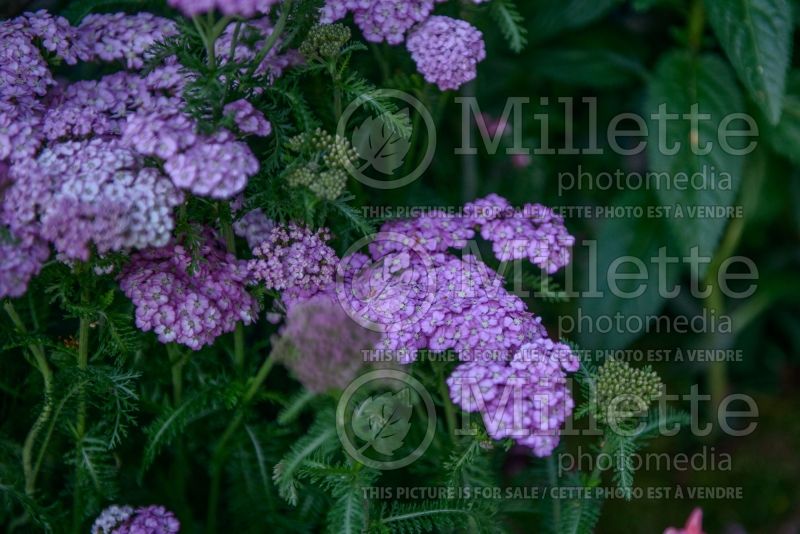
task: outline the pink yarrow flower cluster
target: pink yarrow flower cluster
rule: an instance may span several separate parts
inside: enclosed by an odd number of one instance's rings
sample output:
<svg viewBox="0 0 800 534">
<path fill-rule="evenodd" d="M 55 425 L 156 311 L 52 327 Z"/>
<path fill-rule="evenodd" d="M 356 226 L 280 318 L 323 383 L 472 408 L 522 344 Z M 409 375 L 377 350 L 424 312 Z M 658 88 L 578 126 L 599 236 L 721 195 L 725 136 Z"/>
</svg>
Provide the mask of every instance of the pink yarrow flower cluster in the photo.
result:
<svg viewBox="0 0 800 534">
<path fill-rule="evenodd" d="M 276 225 L 275 222 L 270 219 L 259 208 L 248 212 L 236 221 L 233 226 L 236 235 L 245 239 L 248 243 L 248 247 L 252 250 L 268 239 L 270 233 Z"/>
<path fill-rule="evenodd" d="M 434 212 L 406 221 L 393 221 L 384 225 L 368 248 L 368 254 L 356 253 L 346 257 L 338 265 L 335 282 L 311 294 L 334 294 L 345 311 L 362 326 L 381 335 L 375 349 L 401 363 L 413 362 L 422 350 L 438 352 L 454 351 L 462 361 L 448 381 L 452 399 L 466 411 L 480 411 L 491 436 L 497 439 L 512 437 L 539 456 L 549 455 L 558 442 L 560 427 L 573 409 L 573 402 L 566 387 L 566 375 L 578 369 L 578 360 L 568 346 L 549 340 L 540 319 L 528 310 L 521 298 L 505 290 L 503 278 L 479 259 L 469 254 L 458 257 L 449 250 L 464 248 L 478 230 L 490 240 L 496 238 L 491 223 L 504 217 L 514 217 L 518 212 L 501 197 L 491 196 L 467 205 L 463 216 Z M 568 235 L 560 219 L 541 223 L 531 219 L 527 236 L 538 243 L 547 235 L 553 235 L 553 253 L 563 264 L 568 258 L 572 240 L 559 238 Z M 284 297 L 289 309 L 308 295 Z M 509 403 L 508 391 L 515 389 L 516 405 Z M 538 264 L 549 269 L 549 260 Z"/>
<path fill-rule="evenodd" d="M 92 245 L 99 253 L 166 245 L 173 229 L 172 208 L 183 202 L 183 196 L 170 181 L 154 168 L 144 167 L 136 154 L 120 145 L 119 141 L 96 138 L 88 141 L 66 141 L 44 149 L 37 158 L 15 163 L 12 171 L 17 178 L 6 193 L 3 204 L 2 217 L 17 235 L 33 233 L 52 243 L 63 258 L 88 261 Z"/>
<path fill-rule="evenodd" d="M 335 295 L 328 292 L 320 292 L 309 298 L 296 301 L 289 306 L 276 348 L 281 360 L 308 391 L 320 393 L 333 389 L 343 389 L 353 380 L 364 366 L 364 360 L 360 356 L 363 351 L 372 349 L 379 339 L 379 334 L 365 328 L 352 319 L 337 301 Z"/>
<path fill-rule="evenodd" d="M 366 40 L 373 42 L 386 42 L 393 45 L 398 45 L 404 42 L 419 70 L 428 82 L 436 84 L 441 90 L 456 89 L 475 78 L 477 66 L 486 56 L 482 32 L 467 22 L 444 16 L 432 16 L 435 4 L 445 0 L 326 0 L 321 12 L 321 22 L 329 24 L 341 19 L 351 12 Z M 486 0 L 473 0 L 475 4 Z"/>
<path fill-rule="evenodd" d="M 168 0 L 168 4 L 182 12 L 184 15 L 190 17 L 211 11 L 218 10 L 223 14 L 227 16 L 234 16 L 251 17 L 259 13 L 263 14 L 268 12 L 273 5 L 277 4 L 282 0 Z"/>
<path fill-rule="evenodd" d="M 130 506 L 112 505 L 101 512 L 92 525 L 91 534 L 175 534 L 180 532 L 180 523 L 173 513 L 162 506 L 153 505 L 134 509 Z"/>
<path fill-rule="evenodd" d="M 279 291 L 314 292 L 332 282 L 336 266 L 338 260 L 334 251 L 327 243 L 330 239 L 330 233 L 324 229 L 313 231 L 304 227 L 291 223 L 287 225 L 276 226 L 269 231 L 262 242 L 253 248 L 254 259 L 249 262 L 248 267 L 252 281 L 263 283 L 266 288 Z"/>
<path fill-rule="evenodd" d="M 432 12 L 435 4 L 434 0 L 328 0 L 322 8 L 321 23 L 331 23 L 345 17 L 348 12 L 352 12 L 356 23 L 368 41 L 375 42 L 385 41 L 394 45 L 402 43 L 408 30 L 416 24 L 424 21 Z"/>
<path fill-rule="evenodd" d="M 476 77 L 477 64 L 485 59 L 486 53 L 482 33 L 466 21 L 440 16 L 433 16 L 415 28 L 408 36 L 406 46 L 420 71 L 428 82 L 436 84 L 441 90 L 455 90 Z"/>
<path fill-rule="evenodd" d="M 176 185 L 197 195 L 220 199 L 229 199 L 242 192 L 246 186 L 249 178 L 259 171 L 259 163 L 246 144 L 236 140 L 230 132 L 221 130 L 214 134 L 203 138 L 185 151 L 176 154 L 165 162 L 164 169 Z"/>
<path fill-rule="evenodd" d="M 221 335 L 233 331 L 238 320 L 248 325 L 255 321 L 258 310 L 257 302 L 247 291 L 248 270 L 246 262 L 227 253 L 222 243 L 209 232 L 205 230 L 198 248 L 194 253 L 181 245 L 174 243 L 161 248 L 148 249 L 135 253 L 120 275 L 120 288 L 136 305 L 136 324 L 142 331 L 153 331 L 162 343 L 178 343 L 195 350 L 211 344 Z"/>
<path fill-rule="evenodd" d="M 84 19 L 78 29 L 82 46 L 89 50 L 93 56 L 100 60 L 108 62 L 117 61 L 124 61 L 128 69 L 141 69 L 144 65 L 145 53 L 152 45 L 166 37 L 177 33 L 177 25 L 172 21 L 147 13 L 140 13 L 132 15 L 121 13 L 113 14 L 91 14 Z"/>
<path fill-rule="evenodd" d="M 223 110 L 224 114 L 230 116 L 234 121 L 240 131 L 251 134 L 264 137 L 270 135 L 272 128 L 270 123 L 266 119 L 262 113 L 254 108 L 251 103 L 244 99 L 240 99 L 225 106 Z"/>
<path fill-rule="evenodd" d="M 23 294 L 30 279 L 47 259 L 47 244 L 54 246 L 60 260 L 87 260 L 95 250 L 98 254 L 166 246 L 175 227 L 173 209 L 185 200 L 181 190 L 217 199 L 228 199 L 241 192 L 260 165 L 248 146 L 224 128 L 211 135 L 199 134 L 196 122 L 181 111 L 187 75 L 172 57 L 147 74 L 140 72 L 151 45 L 178 32 L 175 22 L 146 13 L 89 15 L 75 28 L 64 19 L 41 11 L 0 22 L 0 244 L 7 254 L 3 261 L 0 297 Z M 54 56 L 71 65 L 81 61 L 115 62 L 124 69 L 95 79 L 71 83 L 55 82 L 46 58 Z M 248 101 L 238 100 L 227 107 L 240 134 L 269 135 L 272 125 Z M 162 160 L 160 165 L 153 165 L 153 157 Z M 261 31 L 257 24 L 250 30 Z"/>
<path fill-rule="evenodd" d="M 465 363 L 456 368 L 447 380 L 452 400 L 468 412 L 480 412 L 490 436 L 495 439 L 513 438 L 518 443 L 531 449 L 537 457 L 550 455 L 559 442 L 559 430 L 574 408 L 574 403 L 567 386 L 567 374 L 578 370 L 580 364 L 569 346 L 545 338 L 541 338 L 521 346 L 509 363 L 496 361 L 482 362 L 478 361 Z"/>
<path fill-rule="evenodd" d="M 50 254 L 49 247 L 42 241 L 29 236 L 26 241 L 13 237 L 0 237 L 0 282 L 0 298 L 5 297 L 17 298 L 24 294 L 31 278 L 37 275 Z"/>
<path fill-rule="evenodd" d="M 551 209 L 539 204 L 526 204 L 521 210 L 513 209 L 505 199 L 493 193 L 485 198 L 465 206 L 465 210 L 475 222 L 481 226 L 481 236 L 491 242 L 495 256 L 502 261 L 526 259 L 541 267 L 551 274 L 568 265 L 571 259 L 570 252 L 575 240 L 567 231 L 563 223 L 563 218 Z"/>
</svg>

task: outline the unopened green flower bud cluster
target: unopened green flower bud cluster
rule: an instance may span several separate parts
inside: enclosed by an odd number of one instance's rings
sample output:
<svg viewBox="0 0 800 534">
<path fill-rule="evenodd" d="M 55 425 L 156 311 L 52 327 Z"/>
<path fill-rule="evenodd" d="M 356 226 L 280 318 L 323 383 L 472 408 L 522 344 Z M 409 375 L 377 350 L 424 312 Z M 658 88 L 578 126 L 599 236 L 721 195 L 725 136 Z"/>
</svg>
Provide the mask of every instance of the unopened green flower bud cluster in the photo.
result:
<svg viewBox="0 0 800 534">
<path fill-rule="evenodd" d="M 340 53 L 341 49 L 351 38 L 351 30 L 346 26 L 339 23 L 327 25 L 317 25 L 312 28 L 304 41 L 299 48 L 301 54 L 308 60 L 316 58 L 328 59 L 335 57 Z"/>
<path fill-rule="evenodd" d="M 657 373 L 648 366 L 641 369 L 632 367 L 626 362 L 615 359 L 609 359 L 597 370 L 596 379 L 598 416 L 601 421 L 611 422 L 611 418 L 617 421 L 639 414 L 644 411 L 649 404 L 661 395 L 663 385 Z"/>
<path fill-rule="evenodd" d="M 320 198 L 332 201 L 336 199 L 344 192 L 348 176 L 348 169 L 357 159 L 357 153 L 346 139 L 338 135 L 333 135 L 317 127 L 315 131 L 298 135 L 289 140 L 288 145 L 289 150 L 307 158 L 307 162 L 292 169 L 287 176 L 287 181 L 291 187 L 306 187 Z"/>
</svg>

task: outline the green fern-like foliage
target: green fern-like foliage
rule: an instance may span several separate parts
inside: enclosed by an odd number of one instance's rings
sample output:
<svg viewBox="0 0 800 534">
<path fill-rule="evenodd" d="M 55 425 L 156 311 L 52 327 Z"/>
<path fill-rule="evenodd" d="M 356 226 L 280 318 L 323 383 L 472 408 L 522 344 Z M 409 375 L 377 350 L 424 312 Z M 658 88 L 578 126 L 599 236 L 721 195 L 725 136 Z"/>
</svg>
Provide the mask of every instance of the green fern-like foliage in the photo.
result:
<svg viewBox="0 0 800 534">
<path fill-rule="evenodd" d="M 525 47 L 527 43 L 527 29 L 524 25 L 524 19 L 513 0 L 497 0 L 490 3 L 490 11 L 492 16 L 495 20 L 508 43 L 510 49 L 517 53 L 521 52 Z"/>
<path fill-rule="evenodd" d="M 175 441 L 187 428 L 190 424 L 225 408 L 229 408 L 233 403 L 233 391 L 224 384 L 209 384 L 207 387 L 190 395 L 179 404 L 172 407 L 165 407 L 159 416 L 149 424 L 145 430 L 147 439 L 143 454 L 141 472 L 144 473 L 152 464 L 158 454 L 162 449 Z"/>
<path fill-rule="evenodd" d="M 390 506 L 385 506 L 380 516 L 372 525 L 372 530 L 404 534 L 431 532 L 447 532 L 462 531 L 488 533 L 500 531 L 499 524 L 494 520 L 495 510 L 488 502 L 479 500 L 436 500 L 407 504 L 395 502 Z"/>
<path fill-rule="evenodd" d="M 312 457 L 316 453 L 330 451 L 338 446 L 334 414 L 332 410 L 328 409 L 319 412 L 314 422 L 305 435 L 295 442 L 290 449 L 275 466 L 273 472 L 273 478 L 278 488 L 279 495 L 292 505 L 297 505 L 298 501 L 299 481 L 297 477 L 298 470 L 302 468 L 305 461 Z"/>
</svg>

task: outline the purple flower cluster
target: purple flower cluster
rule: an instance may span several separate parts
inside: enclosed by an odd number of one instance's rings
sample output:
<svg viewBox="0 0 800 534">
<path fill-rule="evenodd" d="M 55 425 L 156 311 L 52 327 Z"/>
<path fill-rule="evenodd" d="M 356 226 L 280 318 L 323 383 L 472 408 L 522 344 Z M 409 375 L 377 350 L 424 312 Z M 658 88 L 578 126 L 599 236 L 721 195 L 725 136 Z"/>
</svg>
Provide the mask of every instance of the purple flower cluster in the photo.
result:
<svg viewBox="0 0 800 534">
<path fill-rule="evenodd" d="M 240 237 L 244 238 L 248 243 L 248 247 L 252 250 L 268 239 L 270 233 L 275 226 L 275 222 L 270 219 L 259 209 L 255 209 L 248 212 L 233 224 L 235 234 Z"/>
<path fill-rule="evenodd" d="M 345 17 L 348 12 L 352 12 L 356 23 L 368 41 L 375 42 L 385 41 L 394 45 L 402 43 L 408 30 L 416 24 L 425 20 L 432 13 L 434 6 L 434 0 L 327 0 L 322 10 L 321 22 L 329 24 Z"/>
<path fill-rule="evenodd" d="M 145 13 L 90 15 L 76 28 L 65 20 L 42 11 L 0 23 L 0 159 L 3 194 L 0 198 L 0 224 L 13 234 L 11 244 L 5 244 L 4 278 L 14 284 L 14 289 L 3 289 L 7 294 L 21 294 L 30 276 L 38 271 L 47 241 L 54 246 L 61 260 L 87 260 L 94 249 L 99 253 L 166 246 L 174 229 L 173 208 L 184 201 L 179 188 L 214 198 L 230 198 L 243 190 L 249 178 L 259 170 L 258 162 L 246 144 L 224 129 L 212 135 L 198 135 L 196 122 L 178 110 L 183 106 L 182 91 L 188 79 L 173 59 L 145 75 L 134 71 L 142 67 L 146 51 L 157 41 L 178 31 L 174 22 Z M 122 61 L 129 70 L 70 84 L 56 84 L 44 56 L 54 54 L 70 65 L 80 60 Z M 243 100 L 229 107 L 243 133 L 269 134 L 270 126 L 264 117 Z M 162 159 L 166 173 L 148 163 L 150 157 Z"/>
<path fill-rule="evenodd" d="M 268 13 L 271 7 L 282 0 L 168 0 L 169 5 L 179 10 L 186 16 L 191 17 L 217 9 L 226 16 L 234 16 L 251 17 L 259 13 L 263 14 Z"/>
<path fill-rule="evenodd" d="M 559 442 L 559 430 L 572 411 L 574 403 L 567 386 L 567 372 L 576 372 L 580 364 L 569 346 L 542 337 L 521 346 L 510 361 L 466 362 L 457 367 L 447 380 L 452 400 L 466 411 L 480 412 L 489 435 L 495 439 L 513 438 L 520 444 L 531 449 L 536 456 L 548 456 Z"/>
<path fill-rule="evenodd" d="M 163 38 L 177 33 L 177 25 L 172 21 L 144 12 L 133 15 L 127 15 L 123 13 L 107 14 L 93 14 L 86 17 L 81 23 L 78 30 L 83 46 L 90 51 L 93 56 L 102 61 L 109 62 L 122 60 L 130 70 L 143 68 L 145 52 L 155 43 Z"/>
<path fill-rule="evenodd" d="M 89 60 L 93 55 L 90 47 L 86 46 L 86 40 L 82 32 L 71 26 L 67 20 L 62 17 L 53 16 L 42 9 L 33 13 L 25 13 L 16 19 L 3 23 L 7 28 L 26 36 L 29 40 L 38 42 L 43 49 L 63 60 L 68 64 L 73 65 L 79 60 Z"/>
<path fill-rule="evenodd" d="M 458 217 L 453 217 L 442 211 L 435 210 L 412 219 L 390 221 L 384 224 L 381 229 L 381 238 L 374 241 L 370 244 L 370 251 L 373 256 L 381 256 L 390 252 L 406 251 L 410 248 L 418 248 L 428 253 L 443 252 L 451 248 L 461 249 L 466 246 L 468 241 L 474 237 L 475 233 L 471 225 L 471 220 Z"/>
<path fill-rule="evenodd" d="M 414 248 L 404 252 L 392 252 L 367 258 L 360 254 L 343 259 L 345 267 L 337 281 L 337 293 L 341 302 L 353 317 L 367 327 L 380 331 L 384 334 L 378 347 L 404 363 L 415 360 L 420 349 L 438 351 L 455 350 L 463 360 L 487 360 L 505 358 L 525 342 L 532 341 L 544 333 L 539 319 L 527 311 L 521 299 L 505 290 L 502 278 L 474 256 L 466 255 L 461 259 L 446 253 L 427 254 Z"/>
<path fill-rule="evenodd" d="M 251 103 L 244 99 L 240 99 L 225 106 L 223 110 L 224 114 L 232 117 L 240 131 L 251 134 L 264 137 L 270 135 L 272 130 L 272 126 L 262 113 L 254 108 Z"/>
<path fill-rule="evenodd" d="M 14 182 L 6 192 L 1 213 L 4 221 L 18 235 L 32 232 L 53 244 L 63 258 L 74 260 L 88 260 L 92 244 L 100 254 L 115 251 L 165 245 L 169 240 L 173 229 L 172 208 L 183 202 L 183 196 L 168 179 L 153 168 L 144 167 L 135 153 L 123 147 L 118 141 L 96 138 L 88 141 L 69 141 L 46 148 L 35 158 L 15 163 L 10 170 Z"/>
<path fill-rule="evenodd" d="M 282 361 L 299 381 L 310 391 L 320 393 L 333 389 L 342 389 L 354 379 L 364 364 L 361 351 L 372 349 L 379 338 L 378 334 L 362 327 L 349 316 L 336 301 L 334 296 L 328 293 L 320 293 L 310 298 L 297 301 L 289 307 L 278 345 L 278 352 Z"/>
<path fill-rule="evenodd" d="M 552 210 L 540 204 L 527 204 L 520 210 L 512 209 L 505 199 L 496 195 L 491 195 L 485 198 L 465 206 L 465 210 L 475 222 L 481 226 L 481 237 L 492 242 L 494 255 L 502 261 L 526 259 L 541 267 L 551 274 L 568 265 L 571 259 L 570 249 L 574 244 L 574 237 L 569 234 L 563 222 L 563 218 Z"/>
<path fill-rule="evenodd" d="M 46 138 L 50 141 L 66 138 L 85 137 L 91 135 L 110 135 L 119 136 L 125 127 L 126 122 L 133 114 L 163 109 L 173 109 L 179 107 L 182 102 L 179 96 L 183 83 L 176 71 L 176 65 L 160 67 L 144 78 L 135 73 L 124 71 L 105 76 L 98 80 L 79 81 L 50 96 L 51 102 L 43 117 L 43 125 Z"/>
<path fill-rule="evenodd" d="M 222 129 L 211 135 L 198 135 L 195 121 L 178 110 L 169 97 L 152 99 L 135 113 L 128 115 L 125 123 L 121 130 L 122 141 L 142 155 L 157 157 L 164 160 L 164 169 L 175 185 L 197 195 L 220 199 L 229 199 L 243 191 L 250 177 L 259 171 L 259 163 L 246 143 L 237 140 L 231 132 Z M 262 114 L 253 108 L 244 110 L 240 103 L 233 110 L 245 126 L 241 131 L 267 136 L 272 129 Z M 170 67 L 154 76 L 153 72 L 145 81 L 151 91 L 161 88 L 175 89 L 180 86 L 179 75 Z M 255 132 L 248 132 L 244 129 L 254 126 Z"/>
<path fill-rule="evenodd" d="M 572 401 L 565 387 L 566 372 L 575 370 L 578 362 L 568 346 L 550 341 L 540 319 L 528 311 L 522 299 L 506 290 L 502 277 L 473 255 L 454 256 L 448 249 L 466 248 L 478 228 L 487 239 L 498 241 L 507 237 L 492 226 L 493 222 L 517 218 L 522 212 L 513 208 L 501 197 L 494 195 L 467 205 L 463 215 L 455 216 L 436 211 L 412 220 L 387 222 L 368 247 L 369 254 L 357 253 L 347 256 L 339 263 L 336 282 L 319 290 L 325 294 L 334 293 L 347 314 L 362 326 L 381 334 L 375 349 L 401 363 L 415 361 L 420 350 L 455 351 L 462 362 L 450 380 L 452 398 L 467 411 L 479 410 L 484 417 L 489 432 L 494 438 L 514 437 L 538 455 L 548 455 L 558 441 L 558 429 L 572 409 Z M 550 218 L 543 223 L 531 219 L 528 234 L 516 237 L 533 239 L 537 244 L 547 240 L 544 236 L 568 236 L 562 220 Z M 522 415 L 508 410 L 504 390 L 524 380 Z M 565 264 L 571 239 L 560 240 L 559 266 Z M 548 270 L 555 264 L 549 259 L 540 261 L 540 256 L 526 256 Z M 289 310 L 306 296 L 284 298 Z M 464 381 L 472 381 L 476 384 L 464 390 Z M 473 387 L 486 397 L 477 399 Z"/>
<path fill-rule="evenodd" d="M 315 232 L 307 228 L 291 223 L 285 226 L 276 226 L 267 234 L 266 239 L 253 249 L 255 259 L 250 260 L 248 268 L 253 282 L 262 282 L 266 288 L 279 291 L 302 292 L 315 292 L 332 282 L 338 260 L 334 251 L 327 244 L 331 237 L 327 230 L 321 229 Z"/>
<path fill-rule="evenodd" d="M 13 238 L 6 240 L 0 239 L 0 283 L 0 298 L 10 297 L 15 298 L 23 295 L 31 278 L 39 273 L 43 264 L 49 256 L 50 252 L 46 244 L 37 239 L 30 237 L 25 240 L 18 240 Z"/>
<path fill-rule="evenodd" d="M 0 163 L 4 160 L 13 161 L 29 158 L 35 154 L 42 142 L 41 117 L 37 107 L 24 105 L 14 106 L 0 101 Z"/>
<path fill-rule="evenodd" d="M 128 117 L 122 132 L 122 141 L 143 155 L 157 157 L 164 160 L 168 160 L 191 147 L 197 142 L 199 137 L 195 132 L 195 124 L 190 118 L 176 110 L 166 109 L 143 110 Z"/>
<path fill-rule="evenodd" d="M 19 98 L 28 104 L 33 96 L 43 96 L 47 91 L 48 87 L 55 83 L 49 70 L 39 50 L 32 42 L 30 38 L 23 33 L 15 31 L 8 22 L 0 22 L 0 100 L 7 101 L 13 98 Z"/>
<path fill-rule="evenodd" d="M 194 254 L 184 247 L 174 243 L 161 248 L 149 249 L 135 253 L 120 275 L 120 287 L 136 306 L 136 325 L 144 331 L 154 331 L 162 343 L 179 343 L 196 350 L 211 344 L 220 335 L 233 331 L 238 320 L 248 325 L 254 322 L 258 309 L 257 303 L 247 290 L 248 269 L 245 262 L 226 252 L 223 245 L 207 230 Z"/>
<path fill-rule="evenodd" d="M 482 33 L 467 22 L 443 16 L 433 16 L 418 26 L 409 34 L 406 45 L 419 70 L 428 82 L 436 84 L 441 90 L 457 89 L 462 85 L 476 78 L 477 66 L 486 56 Z"/>
<path fill-rule="evenodd" d="M 167 244 L 173 227 L 172 208 L 183 201 L 183 196 L 158 169 L 145 166 L 141 157 L 120 143 L 118 137 L 126 115 L 145 106 L 176 105 L 176 93 L 154 85 L 133 72 L 119 72 L 95 81 L 81 81 L 68 85 L 55 83 L 45 57 L 56 57 L 68 64 L 92 60 L 125 60 L 127 67 L 141 67 L 144 50 L 167 34 L 176 31 L 174 23 L 148 14 L 89 16 L 80 27 L 73 27 L 64 19 L 41 11 L 0 22 L 0 165 L 3 171 L 0 211 L 0 232 L 10 232 L 10 240 L 3 243 L 3 294 L 20 296 L 49 254 L 48 242 L 54 246 L 63 261 L 86 260 L 94 248 L 98 253 Z"/>
<path fill-rule="evenodd" d="M 456 89 L 476 77 L 477 64 L 485 58 L 486 54 L 482 33 L 473 26 L 465 21 L 442 16 L 431 16 L 436 4 L 445 0 L 326 0 L 321 13 L 321 23 L 330 24 L 353 12 L 353 18 L 367 40 L 373 42 L 386 42 L 393 45 L 405 43 L 419 70 L 428 82 L 437 84 L 441 90 Z M 475 4 L 486 0 L 473 0 Z"/>
<path fill-rule="evenodd" d="M 232 198 L 244 190 L 250 177 L 259 171 L 259 163 L 246 144 L 235 139 L 231 133 L 225 130 L 220 130 L 213 135 L 200 138 L 195 144 L 183 152 L 177 153 L 165 162 L 164 169 L 176 185 L 197 195 L 220 199 Z"/>
<path fill-rule="evenodd" d="M 91 534 L 174 534 L 180 532 L 180 523 L 173 513 L 162 506 L 153 505 L 134 509 L 129 506 L 112 505 L 101 512 L 93 524 Z"/>
</svg>

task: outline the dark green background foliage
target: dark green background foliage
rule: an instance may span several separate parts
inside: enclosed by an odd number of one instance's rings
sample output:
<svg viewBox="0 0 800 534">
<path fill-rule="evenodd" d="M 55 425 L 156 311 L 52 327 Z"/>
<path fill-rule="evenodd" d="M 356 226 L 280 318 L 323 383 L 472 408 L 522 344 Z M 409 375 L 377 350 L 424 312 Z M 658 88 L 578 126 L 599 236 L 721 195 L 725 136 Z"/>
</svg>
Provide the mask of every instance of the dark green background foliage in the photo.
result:
<svg viewBox="0 0 800 534">
<path fill-rule="evenodd" d="M 601 447 L 628 457 L 638 450 L 690 454 L 705 451 L 732 454 L 732 469 L 632 472 L 627 466 L 598 475 L 574 472 L 556 480 L 554 460 L 536 460 L 500 442 L 489 446 L 482 436 L 452 440 L 440 416 L 438 436 L 424 457 L 406 469 L 382 474 L 349 461 L 342 453 L 333 422 L 333 397 L 307 395 L 280 365 L 247 404 L 242 401 L 276 330 L 264 320 L 246 330 L 247 359 L 241 372 L 232 370 L 233 336 L 192 355 L 169 349 L 134 329 L 131 305 L 111 281 L 51 264 L 31 285 L 30 296 L 14 302 L 25 332 L 5 314 L 0 321 L 0 494 L 0 525 L 18 531 L 86 529 L 101 508 L 111 503 L 163 504 L 177 513 L 188 533 L 208 525 L 209 489 L 219 482 L 218 531 L 247 532 L 341 532 L 446 531 L 659 532 L 669 525 L 681 525 L 694 505 L 705 509 L 705 531 L 796 532 L 800 524 L 800 423 L 796 415 L 800 397 L 800 277 L 800 73 L 792 54 L 800 2 L 785 0 L 494 0 L 484 6 L 445 4 L 437 9 L 468 19 L 485 33 L 488 55 L 464 95 L 477 95 L 482 110 L 499 117 L 508 97 L 527 97 L 523 141 L 528 148 L 563 145 L 567 117 L 558 97 L 575 99 L 574 143 L 581 148 L 596 134 L 604 154 L 535 155 L 528 167 L 516 168 L 502 149 L 495 155 L 455 156 L 463 135 L 455 92 L 443 94 L 423 81 L 403 47 L 359 44 L 358 32 L 332 69 L 313 63 L 281 79 L 256 102 L 272 122 L 276 133 L 256 149 L 263 171 L 249 184 L 249 202 L 274 218 L 331 226 L 339 251 L 381 223 L 363 216 L 359 206 L 459 206 L 481 194 L 498 192 L 517 205 L 535 201 L 550 206 L 743 206 L 744 219 L 567 217 L 566 226 L 579 240 L 597 240 L 599 289 L 608 289 L 603 273 L 619 255 L 634 255 L 648 264 L 662 246 L 679 256 L 696 246 L 714 261 L 693 277 L 713 282 L 723 259 L 739 253 L 752 259 L 759 268 L 758 290 L 748 299 L 727 300 L 718 291 L 703 300 L 689 294 L 693 274 L 684 265 L 671 268 L 666 277 L 683 288 L 678 299 L 662 299 L 652 270 L 647 291 L 638 299 L 567 298 L 556 293 L 564 275 L 556 276 L 547 296 L 528 301 L 556 337 L 559 317 L 623 315 L 628 316 L 727 314 L 733 318 L 733 333 L 580 332 L 565 335 L 584 349 L 741 349 L 742 362 L 655 362 L 653 366 L 670 393 L 685 394 L 694 383 L 708 394 L 745 393 L 755 397 L 760 411 L 757 431 L 743 439 L 721 435 L 654 438 L 646 430 L 632 440 L 609 435 Z M 434 114 L 440 146 L 425 177 L 404 188 L 384 192 L 350 181 L 345 199 L 324 202 L 305 191 L 287 189 L 277 178 L 297 163 L 285 144 L 291 136 L 319 128 L 335 131 L 337 109 L 330 96 L 337 93 L 345 103 L 377 87 L 400 89 L 418 97 Z M 364 501 L 362 487 L 421 485 L 616 486 L 743 486 L 744 500 L 495 501 Z M 619 113 L 651 114 L 664 102 L 671 112 L 688 112 L 695 103 L 714 118 L 695 132 L 683 121 L 668 123 L 667 140 L 714 139 L 719 116 L 740 111 L 756 118 L 760 134 L 755 152 L 734 157 L 717 149 L 699 157 L 685 149 L 672 157 L 658 153 L 653 127 L 647 153 L 626 157 L 608 149 L 604 128 Z M 731 175 L 733 188 L 724 191 L 558 188 L 559 173 L 698 171 L 706 166 Z M 204 69 L 202 44 L 192 35 L 165 44 L 163 55 L 176 54 L 201 75 L 186 99 L 194 116 L 216 126 L 221 116 L 220 86 Z M 157 0 L 79 0 L 72 2 L 4 2 L 0 9 L 5 17 L 43 5 L 75 22 L 91 12 L 146 10 L 176 16 Z M 24 439 L 43 409 L 51 414 L 41 431 L 50 444 L 33 462 L 40 467 L 35 495 L 26 495 L 20 458 Z M 313 22 L 315 2 L 303 1 L 292 15 L 292 46 L 299 45 Z M 81 319 L 90 324 L 91 347 L 89 371 L 76 369 L 76 334 Z M 90 431 L 76 448 L 74 424 L 80 390 L 87 394 Z M 413 373 L 434 392 L 445 369 L 429 363 L 417 363 Z M 213 222 L 227 213 L 196 199 L 188 206 L 191 219 Z M 588 248 L 576 247 L 573 270 L 580 289 L 589 277 Z M 34 363 L 38 351 L 47 354 L 54 372 L 49 397 Z M 243 425 L 220 453 L 219 438 L 234 416 L 243 416 Z M 577 400 L 592 396 L 592 367 L 583 368 Z M 598 127 L 589 124 L 584 97 L 597 97 Z M 598 441 L 570 436 L 559 449 L 569 451 Z M 547 113 L 551 128 L 545 141 L 533 113 Z M 373 114 L 396 113 L 390 102 L 376 101 Z M 257 81 L 241 79 L 239 96 L 248 96 Z M 182 394 L 175 394 L 173 372 L 182 372 Z M 699 416 L 716 422 L 707 402 Z M 88 78 L 101 74 L 87 67 L 78 75 Z M 412 155 L 426 139 L 412 137 Z"/>
</svg>

